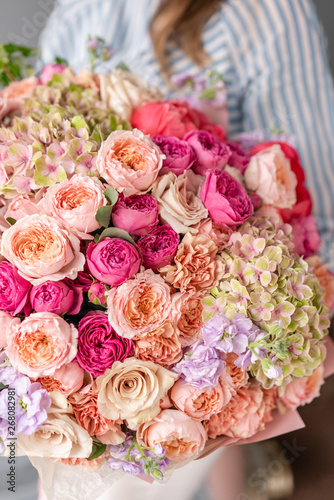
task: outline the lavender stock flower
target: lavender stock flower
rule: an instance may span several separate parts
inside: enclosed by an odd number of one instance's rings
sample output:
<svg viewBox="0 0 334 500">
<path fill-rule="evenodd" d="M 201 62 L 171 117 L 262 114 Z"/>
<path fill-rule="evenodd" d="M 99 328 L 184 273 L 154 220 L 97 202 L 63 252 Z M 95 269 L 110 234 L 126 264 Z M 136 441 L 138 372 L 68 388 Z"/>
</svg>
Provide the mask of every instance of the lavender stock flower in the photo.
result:
<svg viewBox="0 0 334 500">
<path fill-rule="evenodd" d="M 231 353 L 240 354 L 244 353 L 248 345 L 253 325 L 252 321 L 246 317 L 241 313 L 236 313 L 231 321 L 222 313 L 215 315 L 206 323 L 202 326 L 201 333 L 205 344 L 209 346 L 213 346 L 218 350 L 225 353 Z"/>
</svg>

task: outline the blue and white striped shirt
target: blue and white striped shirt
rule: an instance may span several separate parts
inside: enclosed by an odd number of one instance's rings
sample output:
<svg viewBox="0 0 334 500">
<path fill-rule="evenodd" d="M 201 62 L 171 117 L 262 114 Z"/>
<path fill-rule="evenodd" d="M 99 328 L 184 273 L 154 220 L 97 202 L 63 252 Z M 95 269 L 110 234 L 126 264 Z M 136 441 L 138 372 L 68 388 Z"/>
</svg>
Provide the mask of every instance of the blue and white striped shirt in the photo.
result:
<svg viewBox="0 0 334 500">
<path fill-rule="evenodd" d="M 211 68 L 222 74 L 227 83 L 230 130 L 231 136 L 246 131 L 280 128 L 296 137 L 297 144 L 308 179 L 308 185 L 314 200 L 314 213 L 323 241 L 321 254 L 324 261 L 329 262 L 334 271 L 334 95 L 333 84 L 328 66 L 323 33 L 312 4 L 310 0 L 226 0 L 204 29 L 203 40 L 205 49 L 212 59 Z M 148 32 L 149 22 L 160 0 L 59 0 L 41 37 L 44 62 L 53 62 L 55 56 L 63 56 L 76 71 L 89 66 L 86 44 L 88 35 L 103 37 L 114 53 L 114 57 L 97 70 L 107 71 L 117 66 L 119 62 L 125 62 L 131 70 L 166 92 L 167 88 L 160 73 Z M 194 75 L 201 72 L 178 48 L 170 44 L 169 51 L 170 65 L 174 74 L 189 72 Z"/>
</svg>

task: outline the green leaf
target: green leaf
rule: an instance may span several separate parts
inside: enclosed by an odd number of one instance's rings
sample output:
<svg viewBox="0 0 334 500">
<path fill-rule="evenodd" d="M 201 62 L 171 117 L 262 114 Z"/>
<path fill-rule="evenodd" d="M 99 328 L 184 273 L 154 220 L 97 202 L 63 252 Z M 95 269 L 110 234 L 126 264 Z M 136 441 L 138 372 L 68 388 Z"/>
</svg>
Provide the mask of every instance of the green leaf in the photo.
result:
<svg viewBox="0 0 334 500">
<path fill-rule="evenodd" d="M 94 237 L 94 243 L 98 244 L 96 243 L 98 243 L 100 238 L 100 234 L 96 234 Z"/>
<path fill-rule="evenodd" d="M 9 387 L 8 385 L 3 385 L 5 384 L 0 383 L 0 391 L 1 391 Z"/>
<path fill-rule="evenodd" d="M 15 224 L 16 222 L 17 221 L 13 218 L 9 217 L 6 219 L 7 221 L 11 226 Z"/>
<path fill-rule="evenodd" d="M 59 64 L 63 65 L 68 66 L 68 61 L 65 59 L 61 58 L 57 56 L 55 59 L 55 63 L 58 64 Z"/>
<path fill-rule="evenodd" d="M 38 49 L 32 47 L 28 47 L 17 45 L 11 43 L 9 44 L 2 45 L 8 54 L 12 54 L 17 52 L 21 53 L 24 57 L 30 57 L 34 56 L 38 54 Z"/>
<path fill-rule="evenodd" d="M 104 230 L 101 234 L 99 238 L 99 242 L 100 241 L 104 238 L 108 237 L 113 238 L 118 238 L 123 239 L 134 245 L 135 245 L 135 243 L 131 236 L 125 231 L 121 229 L 113 227 Z"/>
<path fill-rule="evenodd" d="M 110 118 L 110 125 L 109 125 L 111 130 L 115 130 L 117 129 L 117 125 L 118 125 L 117 119 L 115 115 L 111 115 Z"/>
<path fill-rule="evenodd" d="M 106 445 L 94 440 L 93 443 L 92 452 L 88 460 L 93 460 L 99 457 L 104 453 L 106 449 Z"/>
<path fill-rule="evenodd" d="M 120 69 L 124 71 L 131 72 L 129 68 L 124 62 L 120 62 L 117 66 L 117 69 Z"/>
<path fill-rule="evenodd" d="M 102 226 L 106 228 L 108 228 L 110 221 L 113 206 L 109 205 L 107 206 L 103 206 L 99 208 L 97 212 L 95 217 L 98 223 Z"/>
<path fill-rule="evenodd" d="M 83 128 L 89 130 L 89 128 L 87 124 L 82 116 L 81 116 L 78 115 L 73 118 L 71 123 L 77 132 L 78 131 Z"/>
<path fill-rule="evenodd" d="M 118 199 L 118 192 L 111 186 L 109 186 L 103 193 L 106 198 L 109 202 L 111 206 L 115 205 L 117 203 Z"/>
</svg>

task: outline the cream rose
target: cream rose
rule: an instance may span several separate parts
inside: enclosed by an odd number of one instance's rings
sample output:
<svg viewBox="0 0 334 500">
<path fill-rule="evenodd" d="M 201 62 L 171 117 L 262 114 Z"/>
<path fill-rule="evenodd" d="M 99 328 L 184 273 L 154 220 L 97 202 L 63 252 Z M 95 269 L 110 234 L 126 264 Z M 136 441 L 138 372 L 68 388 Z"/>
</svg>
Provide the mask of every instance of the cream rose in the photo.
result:
<svg viewBox="0 0 334 500">
<path fill-rule="evenodd" d="M 110 73 L 99 75 L 101 99 L 118 115 L 120 119 L 130 121 L 133 113 L 139 106 L 152 102 L 158 101 L 162 99 L 162 94 L 158 89 L 150 86 L 139 76 L 129 72 L 120 69 L 116 69 Z"/>
<path fill-rule="evenodd" d="M 59 458 L 88 458 L 92 451 L 93 442 L 87 431 L 75 422 L 72 407 L 64 396 L 58 392 L 54 392 L 49 394 L 52 399 L 52 405 L 48 411 L 48 419 L 35 433 L 29 436 L 20 434 L 18 438 L 18 445 L 21 452 L 28 456 L 36 457 Z"/>
<path fill-rule="evenodd" d="M 21 219 L 3 233 L 1 244 L 1 254 L 18 269 L 19 274 L 34 285 L 38 285 L 49 280 L 54 281 L 58 281 L 66 277 L 73 279 L 77 277 L 78 271 L 82 271 L 85 263 L 85 257 L 80 251 L 80 241 L 78 237 L 71 232 L 69 228 L 65 228 L 55 219 L 46 215 L 35 214 Z"/>
<path fill-rule="evenodd" d="M 165 223 L 167 223 L 178 233 L 184 234 L 188 232 L 197 233 L 197 229 L 191 227 L 208 217 L 208 211 L 204 206 L 199 196 L 200 189 L 203 182 L 203 178 L 197 175 L 191 170 L 186 170 L 183 174 L 177 177 L 174 173 L 169 173 L 159 178 L 153 186 L 152 195 L 156 198 L 158 205 L 160 218 Z"/>
<path fill-rule="evenodd" d="M 127 421 L 128 426 L 133 430 L 141 423 L 146 422 L 154 418 L 160 411 L 160 401 L 175 382 L 177 375 L 161 366 L 148 361 L 141 361 L 133 357 L 127 359 L 122 363 L 116 361 L 111 369 L 107 369 L 104 375 L 97 378 L 96 383 L 97 389 L 99 393 L 97 402 L 100 413 L 106 418 L 115 421 L 120 418 Z"/>
</svg>

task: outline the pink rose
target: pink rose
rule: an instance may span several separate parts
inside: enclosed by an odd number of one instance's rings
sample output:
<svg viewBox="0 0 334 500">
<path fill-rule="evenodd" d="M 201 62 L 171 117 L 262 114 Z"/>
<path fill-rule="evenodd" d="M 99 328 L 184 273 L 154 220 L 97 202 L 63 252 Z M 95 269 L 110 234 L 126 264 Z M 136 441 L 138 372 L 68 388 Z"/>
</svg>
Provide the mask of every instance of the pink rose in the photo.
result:
<svg viewBox="0 0 334 500">
<path fill-rule="evenodd" d="M 129 234 L 137 236 L 142 236 L 152 231 L 158 225 L 158 207 L 155 198 L 149 194 L 137 195 L 126 197 L 121 193 L 119 196 L 118 202 L 114 205 L 112 215 L 112 221 L 113 225 L 128 232 Z"/>
<path fill-rule="evenodd" d="M 123 192 L 126 197 L 135 194 L 148 190 L 157 178 L 162 165 L 163 156 L 158 148 L 149 137 L 145 136 L 141 131 L 136 129 L 131 131 L 117 130 L 111 133 L 105 142 L 103 142 L 99 151 L 97 161 L 97 168 L 100 175 L 104 179 L 119 192 Z"/>
<path fill-rule="evenodd" d="M 197 175 L 205 176 L 210 171 L 215 169 L 222 170 L 228 162 L 231 155 L 231 152 L 228 146 L 217 139 L 208 131 L 201 130 L 197 131 L 193 131 L 189 132 L 184 136 L 184 140 L 188 142 L 195 152 L 196 158 L 193 170 Z"/>
<path fill-rule="evenodd" d="M 293 218 L 289 223 L 292 227 L 292 232 L 294 244 L 295 244 L 294 251 L 304 258 L 306 258 L 317 253 L 321 245 L 321 241 L 319 233 L 317 229 L 315 221 L 313 215 L 307 216 L 302 216 L 298 218 Z"/>
<path fill-rule="evenodd" d="M 16 221 L 28 215 L 32 215 L 40 213 L 39 209 L 34 202 L 30 200 L 27 196 L 20 195 L 11 200 L 8 205 L 7 210 L 5 214 L 5 219 L 10 218 L 14 219 Z"/>
<path fill-rule="evenodd" d="M 19 325 L 10 325 L 7 337 L 7 347 L 6 352 L 13 366 L 20 372 L 34 379 L 38 377 L 52 375 L 62 366 L 71 362 L 77 354 L 77 340 L 78 332 L 72 324 L 69 324 L 59 316 L 52 313 L 44 312 L 32 314 L 28 317 Z"/>
<path fill-rule="evenodd" d="M 91 239 L 90 233 L 100 228 L 100 224 L 96 221 L 96 213 L 100 207 L 107 205 L 107 199 L 102 195 L 105 189 L 102 183 L 95 177 L 84 176 L 79 174 L 74 176 L 69 180 L 64 181 L 49 187 L 44 197 L 39 204 L 40 208 L 48 215 L 59 218 L 64 225 L 69 227 L 76 232 L 82 239 Z"/>
<path fill-rule="evenodd" d="M 37 312 L 50 312 L 59 315 L 66 313 L 70 315 L 76 314 L 80 311 L 83 300 L 83 296 L 81 295 L 81 302 L 75 302 L 75 292 L 62 281 L 47 281 L 37 286 L 33 286 L 30 293 L 30 302 L 33 309 Z"/>
<path fill-rule="evenodd" d="M 166 451 L 166 455 L 171 461 L 180 462 L 192 458 L 192 459 L 203 450 L 207 439 L 207 435 L 203 426 L 200 422 L 191 418 L 183 412 L 176 410 L 163 410 L 159 415 L 149 422 L 140 425 L 137 432 L 137 438 L 139 443 L 150 447 L 154 447 L 158 444 L 162 445 Z"/>
<path fill-rule="evenodd" d="M 168 225 L 163 225 L 155 228 L 148 234 L 140 238 L 137 243 L 142 255 L 145 268 L 150 268 L 156 271 L 160 268 L 172 263 L 177 252 L 180 239 L 178 234 Z"/>
<path fill-rule="evenodd" d="M 96 244 L 92 242 L 88 247 L 86 256 L 88 268 L 93 276 L 100 281 L 113 287 L 121 285 L 134 275 L 139 271 L 141 259 L 134 245 L 120 238 L 112 238 L 106 237 Z"/>
<path fill-rule="evenodd" d="M 252 156 L 244 175 L 247 188 L 256 192 L 262 199 L 265 204 L 269 204 L 281 209 L 292 208 L 297 202 L 296 190 L 297 186 L 297 179 L 296 175 L 292 170 L 290 161 L 285 155 L 280 145 L 276 144 Z"/>
<path fill-rule="evenodd" d="M 109 287 L 99 282 L 97 282 L 92 284 L 88 291 L 88 297 L 90 301 L 96 305 L 104 305 L 106 301 L 106 293 L 109 289 Z"/>
<path fill-rule="evenodd" d="M 61 64 L 47 64 L 42 70 L 40 76 L 40 81 L 42 85 L 46 85 L 49 81 L 51 81 L 54 74 L 62 74 L 66 68 L 66 66 Z"/>
<path fill-rule="evenodd" d="M 20 276 L 16 268 L 9 262 L 4 261 L 0 263 L 0 310 L 5 311 L 14 316 L 22 312 L 27 304 L 29 298 L 29 294 L 31 286 L 29 282 Z"/>
<path fill-rule="evenodd" d="M 231 152 L 231 156 L 228 162 L 229 166 L 238 169 L 243 175 L 249 163 L 251 155 L 245 151 L 243 149 L 237 142 L 227 141 L 226 140 L 226 144 L 229 148 Z"/>
<path fill-rule="evenodd" d="M 200 421 L 209 419 L 214 414 L 219 413 L 224 405 L 227 404 L 224 399 L 224 395 L 223 390 L 220 384 L 213 388 L 207 388 L 199 389 L 191 385 L 187 385 L 183 384 L 179 381 L 177 381 L 171 390 L 170 397 L 176 407 L 177 408 L 192 418 Z"/>
<path fill-rule="evenodd" d="M 4 116 L 16 110 L 20 109 L 21 105 L 23 99 L 31 94 L 33 90 L 39 83 L 39 80 L 33 76 L 16 82 L 12 82 L 1 92 L 0 97 L 0 119 Z"/>
<path fill-rule="evenodd" d="M 233 226 L 238 225 L 247 220 L 253 213 L 253 205 L 246 191 L 242 185 L 228 173 L 224 171 L 214 170 L 208 174 L 206 179 L 201 188 L 200 194 L 202 202 L 207 209 L 212 220 L 217 224 L 223 226 Z"/>
<path fill-rule="evenodd" d="M 58 391 L 67 396 L 72 393 L 80 390 L 83 384 L 84 380 L 84 370 L 80 366 L 77 361 L 74 360 L 68 364 L 62 366 L 54 372 L 53 376 L 46 376 L 38 378 L 37 381 L 41 383 L 42 387 L 49 392 Z"/>
<path fill-rule="evenodd" d="M 163 324 L 165 320 L 169 317 L 171 307 L 170 288 L 160 276 L 154 274 L 152 270 L 146 270 L 145 272 L 137 274 L 134 278 L 130 279 L 120 286 L 109 291 L 107 300 L 109 319 L 110 323 L 118 334 L 123 337 L 130 338 L 151 332 Z"/>
<path fill-rule="evenodd" d="M 80 240 L 68 228 L 64 228 L 57 220 L 50 216 L 36 214 L 31 216 L 26 216 L 4 232 L 2 236 L 1 247 L 1 254 L 18 269 L 20 275 L 36 286 L 49 280 L 54 281 L 58 281 L 66 277 L 73 279 L 76 278 L 78 271 L 83 270 L 85 259 L 84 255 L 80 251 Z"/>
<path fill-rule="evenodd" d="M 151 138 L 159 147 L 166 158 L 163 161 L 163 167 L 160 172 L 160 176 L 171 172 L 178 176 L 182 174 L 186 170 L 192 167 L 195 160 L 195 154 L 191 146 L 185 140 L 181 140 L 175 137 L 160 135 L 156 135 Z"/>
<path fill-rule="evenodd" d="M 7 347 L 7 336 L 10 326 L 16 327 L 15 326 L 20 324 L 21 320 L 18 318 L 13 317 L 13 316 L 6 312 L 0 310 L 0 320 L 1 324 L 0 333 L 0 350 Z"/>
<path fill-rule="evenodd" d="M 227 245 L 229 241 L 231 235 L 233 231 L 230 227 L 226 226 L 220 226 L 215 223 L 209 218 L 207 218 L 198 223 L 194 228 L 198 230 L 198 234 L 204 235 L 210 238 L 217 246 L 220 251 L 224 249 Z"/>
<path fill-rule="evenodd" d="M 294 410 L 301 406 L 312 402 L 313 399 L 320 396 L 320 389 L 324 382 L 324 365 L 320 365 L 310 377 L 304 377 L 292 381 L 285 387 L 280 387 L 279 392 L 278 407 L 282 414 L 287 410 Z"/>
</svg>

